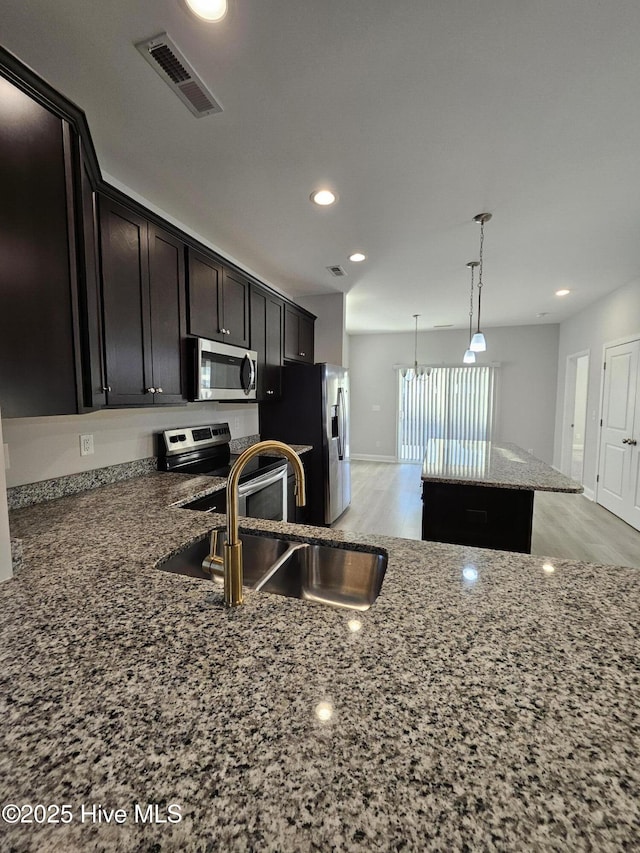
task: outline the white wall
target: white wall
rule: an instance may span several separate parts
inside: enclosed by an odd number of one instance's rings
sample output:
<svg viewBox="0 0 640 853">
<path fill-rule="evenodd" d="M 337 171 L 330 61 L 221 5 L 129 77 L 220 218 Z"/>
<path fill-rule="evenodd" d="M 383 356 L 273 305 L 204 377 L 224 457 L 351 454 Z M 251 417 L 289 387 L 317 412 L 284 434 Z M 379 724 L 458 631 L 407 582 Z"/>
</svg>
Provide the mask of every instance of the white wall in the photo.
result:
<svg viewBox="0 0 640 853">
<path fill-rule="evenodd" d="M 592 496 L 595 492 L 597 465 L 603 356 L 603 346 L 626 337 L 640 337 L 640 280 L 619 288 L 573 317 L 563 322 L 560 326 L 556 426 L 555 431 L 554 462 L 559 468 L 562 449 L 562 414 L 564 409 L 565 381 L 567 356 L 586 350 L 590 353 L 583 482 L 586 495 Z"/>
<path fill-rule="evenodd" d="M 517 444 L 549 463 L 553 457 L 559 325 L 542 325 L 492 328 L 485 330 L 489 351 L 478 356 L 478 363 L 500 362 L 499 403 L 495 433 L 495 439 Z M 351 335 L 349 343 L 351 406 L 351 454 L 396 458 L 397 375 L 393 364 L 414 362 L 414 333 Z M 418 333 L 418 361 L 427 364 L 460 364 L 468 342 L 468 333 L 463 330 L 422 332 Z"/>
<path fill-rule="evenodd" d="M 154 433 L 175 427 L 223 422 L 229 422 L 232 438 L 258 434 L 258 404 L 239 404 L 195 403 L 180 407 L 107 410 L 84 415 L 13 419 L 4 420 L 4 442 L 9 445 L 10 467 L 6 472 L 7 487 L 16 486 L 111 465 L 150 457 L 156 454 Z M 93 434 L 95 454 L 81 458 L 79 438 L 80 434 Z"/>
<path fill-rule="evenodd" d="M 12 577 L 12 566 L 9 525 L 6 493 L 4 464 L 0 455 L 0 582 Z M 2 422 L 0 417 L 0 447 L 2 447 L 3 440 L 2 433 Z"/>
<path fill-rule="evenodd" d="M 300 305 L 316 315 L 315 334 L 314 361 L 347 366 L 347 352 L 345 328 L 345 295 L 340 292 L 315 296 L 296 296 L 296 302 Z"/>
</svg>

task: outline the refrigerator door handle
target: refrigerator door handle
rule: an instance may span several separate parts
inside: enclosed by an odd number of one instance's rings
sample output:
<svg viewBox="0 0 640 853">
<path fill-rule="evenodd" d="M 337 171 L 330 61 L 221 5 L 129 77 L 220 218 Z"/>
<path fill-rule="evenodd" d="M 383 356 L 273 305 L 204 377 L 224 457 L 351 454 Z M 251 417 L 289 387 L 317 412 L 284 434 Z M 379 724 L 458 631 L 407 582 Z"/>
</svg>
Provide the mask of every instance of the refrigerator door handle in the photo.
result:
<svg viewBox="0 0 640 853">
<path fill-rule="evenodd" d="M 342 387 L 338 387 L 338 404 L 337 406 L 339 414 L 338 421 L 338 458 L 341 462 L 344 458 L 344 442 L 345 424 L 344 419 L 345 415 L 344 410 L 344 399 Z"/>
</svg>

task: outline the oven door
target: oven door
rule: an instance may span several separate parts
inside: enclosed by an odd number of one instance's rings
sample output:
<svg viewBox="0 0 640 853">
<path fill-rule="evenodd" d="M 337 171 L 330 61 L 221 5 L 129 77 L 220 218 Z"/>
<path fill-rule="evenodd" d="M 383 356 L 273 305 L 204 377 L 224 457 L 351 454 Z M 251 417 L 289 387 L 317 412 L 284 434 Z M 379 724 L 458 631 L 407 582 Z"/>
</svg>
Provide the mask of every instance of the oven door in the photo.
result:
<svg viewBox="0 0 640 853">
<path fill-rule="evenodd" d="M 197 338 L 195 348 L 195 383 L 193 400 L 198 401 L 250 401 L 256 399 L 257 352 L 201 338 Z"/>
<path fill-rule="evenodd" d="M 238 490 L 238 514 L 247 517 L 262 518 L 281 521 L 287 519 L 287 462 L 274 470 L 268 472 L 241 484 Z"/>
</svg>

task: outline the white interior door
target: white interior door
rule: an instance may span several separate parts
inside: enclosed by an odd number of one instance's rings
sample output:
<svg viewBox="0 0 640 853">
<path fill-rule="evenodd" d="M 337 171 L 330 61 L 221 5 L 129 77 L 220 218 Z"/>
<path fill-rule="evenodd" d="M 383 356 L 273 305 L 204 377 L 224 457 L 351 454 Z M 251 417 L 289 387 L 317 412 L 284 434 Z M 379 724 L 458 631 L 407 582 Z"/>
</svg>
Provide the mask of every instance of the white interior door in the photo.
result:
<svg viewBox="0 0 640 853">
<path fill-rule="evenodd" d="M 640 489 L 638 440 L 640 436 L 640 340 L 606 348 L 605 353 L 605 371 L 597 501 L 640 531 Z"/>
<path fill-rule="evenodd" d="M 589 355 L 581 355 L 576 360 L 576 371 L 575 392 L 572 425 L 571 461 L 570 474 L 571 478 L 581 483 L 583 482 L 584 452 L 586 425 L 588 384 Z"/>
</svg>

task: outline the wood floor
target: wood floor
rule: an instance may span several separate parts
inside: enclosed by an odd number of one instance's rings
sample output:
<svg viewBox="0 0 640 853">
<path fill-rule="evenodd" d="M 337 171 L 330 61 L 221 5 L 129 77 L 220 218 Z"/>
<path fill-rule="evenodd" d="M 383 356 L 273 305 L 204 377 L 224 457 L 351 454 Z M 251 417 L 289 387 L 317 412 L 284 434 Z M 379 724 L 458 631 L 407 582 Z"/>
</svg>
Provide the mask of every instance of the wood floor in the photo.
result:
<svg viewBox="0 0 640 853">
<path fill-rule="evenodd" d="M 640 567 L 640 533 L 597 504 L 581 495 L 543 492 L 535 492 L 532 553 L 543 556 L 560 557 L 605 564 Z M 421 539 L 421 496 L 420 465 L 352 461 L 352 504 L 344 515 L 334 524 L 335 528 L 364 532 L 371 532 L 405 538 Z"/>
</svg>

